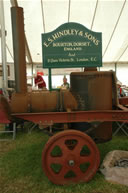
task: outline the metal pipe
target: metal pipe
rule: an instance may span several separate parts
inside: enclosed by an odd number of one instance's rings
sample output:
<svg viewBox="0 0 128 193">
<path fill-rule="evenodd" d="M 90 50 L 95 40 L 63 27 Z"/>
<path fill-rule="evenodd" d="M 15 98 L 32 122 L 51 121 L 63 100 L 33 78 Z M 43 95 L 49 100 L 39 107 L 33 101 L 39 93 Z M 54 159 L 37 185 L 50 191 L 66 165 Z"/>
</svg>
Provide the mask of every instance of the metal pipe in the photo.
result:
<svg viewBox="0 0 128 193">
<path fill-rule="evenodd" d="M 25 52 L 25 43 L 24 26 L 23 9 L 24 8 L 18 7 L 11 7 L 11 11 L 12 25 L 12 30 L 13 42 L 14 60 L 15 74 L 16 88 L 16 92 L 19 93 L 26 93 L 27 91 L 26 71 L 26 67 Z"/>
</svg>

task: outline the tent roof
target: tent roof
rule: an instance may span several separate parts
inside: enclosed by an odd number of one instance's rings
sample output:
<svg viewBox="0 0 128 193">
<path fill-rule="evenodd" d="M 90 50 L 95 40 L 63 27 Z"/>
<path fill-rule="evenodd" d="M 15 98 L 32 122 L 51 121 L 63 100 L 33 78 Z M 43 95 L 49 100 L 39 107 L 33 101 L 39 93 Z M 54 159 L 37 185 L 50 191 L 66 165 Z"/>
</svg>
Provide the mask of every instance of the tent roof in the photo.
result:
<svg viewBox="0 0 128 193">
<path fill-rule="evenodd" d="M 32 57 L 32 61 L 36 63 L 42 62 L 42 55 L 41 34 L 49 32 L 54 30 L 58 27 L 64 23 L 69 22 L 75 22 L 79 23 L 92 30 L 98 32 L 102 32 L 102 44 L 103 62 L 128 62 L 128 23 L 127 25 L 128 17 L 128 0 L 17 0 L 18 6 L 23 7 L 24 11 L 24 16 L 25 32 L 30 52 Z M 15 4 L 16 0 L 5 0 L 4 3 L 5 27 L 7 34 L 6 38 L 7 54 L 7 62 L 13 62 L 12 33 L 11 24 L 11 20 L 10 7 Z M 0 63 L 1 61 L 1 55 L 0 57 Z"/>
</svg>

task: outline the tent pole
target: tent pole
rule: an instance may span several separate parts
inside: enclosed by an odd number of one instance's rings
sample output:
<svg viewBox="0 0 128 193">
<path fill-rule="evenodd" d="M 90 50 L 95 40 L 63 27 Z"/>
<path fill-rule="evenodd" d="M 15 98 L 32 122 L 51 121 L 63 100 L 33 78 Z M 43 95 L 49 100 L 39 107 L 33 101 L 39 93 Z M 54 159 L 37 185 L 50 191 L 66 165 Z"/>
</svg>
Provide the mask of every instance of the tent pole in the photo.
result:
<svg viewBox="0 0 128 193">
<path fill-rule="evenodd" d="M 115 74 L 117 74 L 117 63 L 115 63 Z"/>
<path fill-rule="evenodd" d="M 51 68 L 48 68 L 48 78 L 49 88 L 50 92 L 52 89 L 52 82 L 51 75 L 52 77 L 51 72 Z"/>
<path fill-rule="evenodd" d="M 5 31 L 5 27 L 4 12 L 4 7 L 3 0 L 1 0 L 0 3 L 0 15 L 1 31 L 1 48 L 2 64 L 2 70 L 3 68 L 2 72 L 3 70 L 2 77 L 3 82 L 2 80 L 3 85 L 2 85 L 5 96 L 7 94 L 8 82 L 7 66 L 7 62 L 6 51 L 6 40 L 5 35 L 6 37 Z"/>
</svg>

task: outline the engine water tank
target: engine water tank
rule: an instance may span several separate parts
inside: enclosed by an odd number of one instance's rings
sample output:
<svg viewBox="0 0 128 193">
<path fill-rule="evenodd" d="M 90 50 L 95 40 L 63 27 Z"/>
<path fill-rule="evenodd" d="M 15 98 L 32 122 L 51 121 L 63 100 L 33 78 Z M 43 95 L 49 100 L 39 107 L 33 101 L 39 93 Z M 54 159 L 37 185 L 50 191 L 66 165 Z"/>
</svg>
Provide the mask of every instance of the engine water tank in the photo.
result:
<svg viewBox="0 0 128 193">
<path fill-rule="evenodd" d="M 108 71 L 109 72 L 86 71 L 88 72 L 78 72 L 80 73 L 75 72 L 71 73 L 70 77 L 71 91 L 73 93 L 76 98 L 78 102 L 78 109 L 81 110 L 108 110 L 112 109 L 112 73 Z"/>
<path fill-rule="evenodd" d="M 114 97 L 114 102 L 116 99 L 115 94 L 113 94 L 113 87 L 116 94 L 115 77 L 114 79 L 115 76 L 113 72 L 109 71 L 105 72 L 91 71 L 86 71 L 84 72 L 75 72 L 71 73 L 70 77 L 71 91 L 72 93 L 75 97 L 77 101 L 78 105 L 78 110 L 82 111 L 97 110 L 112 110 L 113 100 L 113 95 Z M 91 130 L 90 135 L 96 142 L 102 142 L 110 140 L 112 137 L 112 123 L 110 122 L 97 122 L 97 127 L 96 125 L 95 129 L 91 129 L 93 125 L 94 123 L 95 125 L 95 119 L 94 122 L 89 123 L 85 122 L 81 123 L 73 123 L 73 129 L 76 129 L 81 130 L 87 132 L 88 128 L 89 129 Z"/>
</svg>

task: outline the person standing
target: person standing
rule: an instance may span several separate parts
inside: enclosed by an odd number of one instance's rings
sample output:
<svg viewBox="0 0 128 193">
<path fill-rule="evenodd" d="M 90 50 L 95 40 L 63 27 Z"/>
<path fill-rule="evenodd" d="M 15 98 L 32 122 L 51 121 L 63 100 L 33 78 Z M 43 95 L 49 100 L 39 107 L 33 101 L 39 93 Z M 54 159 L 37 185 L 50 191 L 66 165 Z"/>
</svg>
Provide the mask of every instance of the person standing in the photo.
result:
<svg viewBox="0 0 128 193">
<path fill-rule="evenodd" d="M 69 89 L 69 82 L 68 84 L 67 79 L 65 75 L 63 78 L 63 84 L 61 86 L 62 89 Z"/>
<path fill-rule="evenodd" d="M 35 86 L 39 87 L 37 88 L 40 89 L 46 89 L 46 84 L 43 78 L 40 74 L 36 73 L 38 74 L 34 75 L 34 80 Z"/>
<path fill-rule="evenodd" d="M 119 81 L 117 81 L 117 91 L 119 99 L 121 97 L 127 96 L 126 95 L 124 91 L 122 87 L 121 89 L 122 83 Z"/>
</svg>

